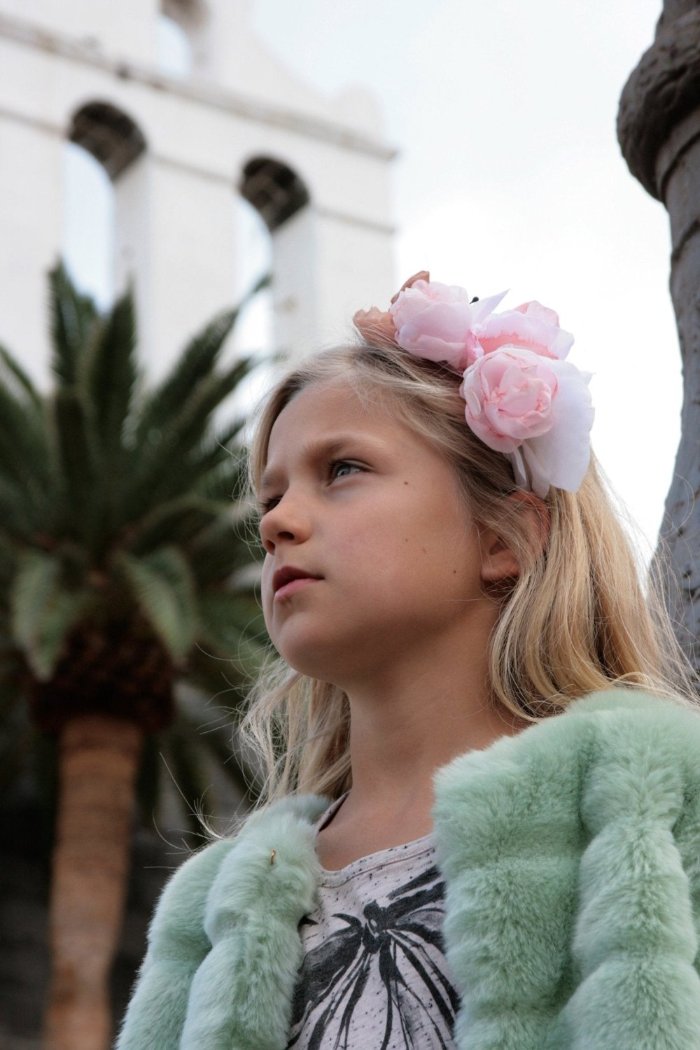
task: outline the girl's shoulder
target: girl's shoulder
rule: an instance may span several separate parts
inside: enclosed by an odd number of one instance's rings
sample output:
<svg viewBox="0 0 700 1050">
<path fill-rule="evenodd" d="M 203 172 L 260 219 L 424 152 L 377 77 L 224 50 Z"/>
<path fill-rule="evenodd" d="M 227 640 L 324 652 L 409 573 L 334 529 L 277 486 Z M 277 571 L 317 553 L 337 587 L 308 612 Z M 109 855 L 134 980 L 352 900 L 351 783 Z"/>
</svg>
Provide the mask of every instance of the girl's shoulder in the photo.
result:
<svg viewBox="0 0 700 1050">
<path fill-rule="evenodd" d="M 618 819 L 656 817 L 669 828 L 692 810 L 700 823 L 700 709 L 636 689 L 615 689 L 588 695 L 574 702 L 565 712 L 530 727 L 517 736 L 503 737 L 484 751 L 465 753 L 437 773 L 435 818 L 439 839 L 452 841 L 451 830 L 460 824 L 468 810 L 470 823 L 517 836 L 519 826 L 558 824 L 573 831 L 583 823 L 593 830 Z"/>
<path fill-rule="evenodd" d="M 642 777 L 653 769 L 673 769 L 684 779 L 698 777 L 700 773 L 700 704 L 696 707 L 687 702 L 653 694 L 637 688 L 615 688 L 590 694 L 572 703 L 563 714 L 533 728 L 530 738 L 522 741 L 523 753 L 548 748 L 556 758 L 569 754 L 575 757 L 587 778 L 607 766 L 633 769 Z"/>
<path fill-rule="evenodd" d="M 692 756 L 694 769 L 698 769 L 698 748 L 700 744 L 700 707 L 634 688 L 612 688 L 582 697 L 572 702 L 565 711 L 533 725 L 514 736 L 503 736 L 484 751 L 474 751 L 458 757 L 437 773 L 438 784 L 441 788 L 460 775 L 509 769 L 516 765 L 525 767 L 544 759 L 546 765 L 554 767 L 562 760 L 568 768 L 572 761 L 585 767 L 601 759 L 617 757 L 622 761 L 626 754 L 644 753 L 650 745 L 660 761 L 667 757 L 677 761 Z"/>
<path fill-rule="evenodd" d="M 634 764 L 644 760 L 653 765 L 691 763 L 684 772 L 695 773 L 699 770 L 698 753 L 700 746 L 700 707 L 669 697 L 656 695 L 638 688 L 614 688 L 586 695 L 574 702 L 563 714 L 534 727 L 529 738 L 522 741 L 523 751 L 551 745 L 555 752 L 573 752 L 579 755 L 582 762 L 593 769 L 597 763 L 630 761 Z"/>
</svg>

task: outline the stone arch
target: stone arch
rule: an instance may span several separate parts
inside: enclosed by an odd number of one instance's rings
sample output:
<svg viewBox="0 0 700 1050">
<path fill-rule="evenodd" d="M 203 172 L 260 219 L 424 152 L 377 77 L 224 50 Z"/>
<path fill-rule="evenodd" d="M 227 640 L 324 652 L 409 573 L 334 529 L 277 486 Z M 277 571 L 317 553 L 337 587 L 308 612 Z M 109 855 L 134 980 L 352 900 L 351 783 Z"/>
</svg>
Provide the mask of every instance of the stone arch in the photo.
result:
<svg viewBox="0 0 700 1050">
<path fill-rule="evenodd" d="M 102 165 L 112 181 L 116 181 L 128 167 L 146 151 L 146 140 L 139 127 L 127 113 L 106 101 L 93 101 L 84 104 L 73 115 L 68 132 L 68 139 L 88 152 Z"/>
<path fill-rule="evenodd" d="M 271 233 L 282 225 L 310 202 L 310 196 L 306 184 L 295 170 L 283 161 L 267 156 L 259 155 L 250 159 L 243 167 L 239 185 L 239 193 L 259 212 Z"/>
<path fill-rule="evenodd" d="M 160 0 L 160 13 L 178 23 L 187 34 L 201 30 L 210 18 L 209 6 L 202 0 Z"/>
</svg>

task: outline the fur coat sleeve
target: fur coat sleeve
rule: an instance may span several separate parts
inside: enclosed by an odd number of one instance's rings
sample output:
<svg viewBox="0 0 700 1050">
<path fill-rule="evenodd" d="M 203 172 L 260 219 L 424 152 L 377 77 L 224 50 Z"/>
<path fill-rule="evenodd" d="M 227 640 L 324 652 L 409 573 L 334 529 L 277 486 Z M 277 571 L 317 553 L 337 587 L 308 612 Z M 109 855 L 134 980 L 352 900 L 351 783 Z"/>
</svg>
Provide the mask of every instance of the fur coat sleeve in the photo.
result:
<svg viewBox="0 0 700 1050">
<path fill-rule="evenodd" d="M 286 1047 L 293 991 L 302 951 L 297 929 L 302 917 L 312 909 L 318 874 L 313 824 L 328 802 L 315 796 L 287 800 L 250 818 L 236 840 L 222 839 L 188 860 L 175 874 L 164 891 L 151 924 L 149 946 L 117 1044 L 117 1050 L 266 1050 Z"/>
<path fill-rule="evenodd" d="M 700 714 L 637 691 L 610 691 L 579 700 L 567 712 L 513 738 L 503 738 L 486 751 L 458 758 L 438 774 L 435 822 L 439 854 L 447 883 L 445 932 L 448 955 L 458 976 L 463 1000 L 456 1031 L 456 1046 L 471 1050 L 689 1050 L 700 1047 L 700 977 L 697 970 L 700 923 Z"/>
<path fill-rule="evenodd" d="M 578 700 L 566 713 L 477 752 L 461 756 L 436 775 L 435 837 L 446 886 L 445 934 L 448 957 L 462 1001 L 454 1037 L 458 1050 L 698 1050 L 700 1046 L 700 975 L 697 970 L 700 929 L 700 714 L 636 691 L 611 691 Z M 236 839 L 219 841 L 184 864 L 166 888 L 152 923 L 149 948 L 116 1050 L 285 1050 L 293 989 L 301 955 L 297 924 L 313 905 L 318 869 L 311 826 L 327 802 L 316 798 L 290 799 L 251 818 Z"/>
</svg>

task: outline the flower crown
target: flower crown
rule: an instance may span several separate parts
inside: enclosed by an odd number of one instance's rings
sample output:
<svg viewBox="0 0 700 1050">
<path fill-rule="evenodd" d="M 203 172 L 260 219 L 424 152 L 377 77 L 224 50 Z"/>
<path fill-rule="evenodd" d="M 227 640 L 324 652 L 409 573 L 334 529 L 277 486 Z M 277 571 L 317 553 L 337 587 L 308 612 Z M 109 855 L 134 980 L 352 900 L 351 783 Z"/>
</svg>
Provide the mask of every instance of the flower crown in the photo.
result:
<svg viewBox="0 0 700 1050">
<path fill-rule="evenodd" d="M 385 313 L 376 307 L 355 313 L 354 324 L 370 344 L 396 346 L 415 356 L 442 363 L 463 376 L 459 392 L 465 402 L 465 422 L 485 445 L 509 456 L 517 486 L 544 498 L 551 486 L 571 492 L 579 490 L 590 460 L 590 432 L 594 415 L 588 383 L 591 377 L 565 360 L 574 337 L 559 327 L 558 314 L 534 300 L 499 314 L 493 312 L 506 293 L 470 302 L 466 289 L 431 282 L 425 270 L 406 281 Z"/>
</svg>

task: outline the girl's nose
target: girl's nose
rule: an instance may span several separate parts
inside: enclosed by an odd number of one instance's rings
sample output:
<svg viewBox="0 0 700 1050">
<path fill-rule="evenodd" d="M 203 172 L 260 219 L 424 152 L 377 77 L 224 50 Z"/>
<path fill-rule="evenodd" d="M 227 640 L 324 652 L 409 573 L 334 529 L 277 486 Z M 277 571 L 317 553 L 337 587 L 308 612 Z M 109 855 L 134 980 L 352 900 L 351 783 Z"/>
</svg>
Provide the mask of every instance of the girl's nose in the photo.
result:
<svg viewBox="0 0 700 1050">
<path fill-rule="evenodd" d="M 278 542 L 295 544 L 302 542 L 307 538 L 309 531 L 308 517 L 304 512 L 298 501 L 291 498 L 290 494 L 286 493 L 262 518 L 260 524 L 261 541 L 266 552 L 270 554 L 274 552 Z"/>
</svg>

